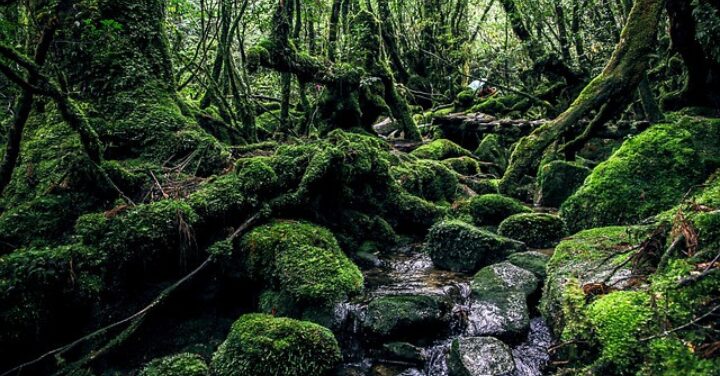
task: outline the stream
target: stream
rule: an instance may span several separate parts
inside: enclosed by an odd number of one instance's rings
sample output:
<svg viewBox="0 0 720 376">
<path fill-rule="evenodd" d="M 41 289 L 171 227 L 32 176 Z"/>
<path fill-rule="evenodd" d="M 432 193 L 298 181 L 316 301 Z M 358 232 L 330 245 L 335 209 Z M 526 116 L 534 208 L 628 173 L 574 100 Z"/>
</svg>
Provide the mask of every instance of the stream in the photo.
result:
<svg viewBox="0 0 720 376">
<path fill-rule="evenodd" d="M 500 315 L 489 306 L 476 301 L 471 294 L 470 283 L 473 276 L 436 269 L 429 256 L 421 252 L 421 246 L 406 246 L 379 260 L 374 268 L 365 271 L 366 289 L 363 296 L 337 306 L 334 313 L 335 329 L 342 346 L 345 362 L 337 375 L 350 376 L 449 376 L 448 364 L 451 345 L 454 339 L 482 336 L 487 336 L 507 318 Z M 387 339 L 368 334 L 368 304 L 376 299 L 396 296 L 429 297 L 447 303 L 446 318 L 442 322 L 442 327 L 421 324 L 409 327 L 408 340 L 404 337 Z M 530 308 L 531 316 L 528 331 L 503 340 L 511 349 L 514 371 L 500 374 L 510 376 L 540 376 L 549 360 L 548 349 L 552 341 L 550 330 L 542 318 Z M 387 351 L 387 342 L 393 343 L 401 351 Z M 492 359 L 493 355 L 475 357 L 477 362 L 483 362 L 485 358 Z M 391 318 L 396 312 L 386 312 Z"/>
</svg>

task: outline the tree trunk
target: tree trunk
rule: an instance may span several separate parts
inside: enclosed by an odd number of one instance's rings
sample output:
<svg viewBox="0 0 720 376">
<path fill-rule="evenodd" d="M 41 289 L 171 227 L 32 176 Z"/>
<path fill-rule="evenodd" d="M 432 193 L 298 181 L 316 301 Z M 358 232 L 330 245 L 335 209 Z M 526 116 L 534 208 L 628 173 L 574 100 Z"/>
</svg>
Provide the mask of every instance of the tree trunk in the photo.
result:
<svg viewBox="0 0 720 376">
<path fill-rule="evenodd" d="M 571 106 L 562 114 L 554 120 L 537 129 L 530 135 L 520 140 L 514 150 L 509 166 L 500 182 L 500 192 L 511 195 L 518 195 L 519 184 L 525 176 L 535 174 L 543 152 L 553 143 L 560 139 L 563 134 L 591 111 L 610 103 L 606 110 L 613 113 L 622 112 L 625 106 L 632 98 L 639 83 L 644 76 L 648 63 L 648 56 L 652 51 L 655 44 L 658 25 L 662 8 L 664 4 L 663 0 L 636 0 L 620 39 L 612 56 L 602 72 L 588 84 Z"/>
<path fill-rule="evenodd" d="M 696 30 L 696 24 L 692 14 L 693 8 L 690 0 L 668 0 L 666 6 L 670 22 L 670 32 L 673 49 L 679 53 L 684 61 L 687 68 L 688 76 L 685 86 L 680 92 L 670 96 L 663 101 L 663 106 L 669 110 L 675 110 L 688 106 L 698 106 L 714 108 L 720 108 L 720 62 L 715 61 L 711 58 L 702 44 L 695 38 Z"/>
</svg>

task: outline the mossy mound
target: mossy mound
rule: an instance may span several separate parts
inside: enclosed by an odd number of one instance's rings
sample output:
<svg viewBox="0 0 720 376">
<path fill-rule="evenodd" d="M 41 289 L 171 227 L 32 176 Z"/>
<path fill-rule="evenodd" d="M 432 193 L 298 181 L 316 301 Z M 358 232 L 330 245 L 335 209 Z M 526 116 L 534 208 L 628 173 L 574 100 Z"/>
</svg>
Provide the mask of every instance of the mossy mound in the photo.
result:
<svg viewBox="0 0 720 376">
<path fill-rule="evenodd" d="M 268 315 L 256 314 L 249 314 L 243 316 L 234 323 L 227 338 L 214 354 L 211 364 L 211 376 L 257 376 L 276 375 L 299 376 L 316 376 L 328 374 L 341 360 L 339 345 L 330 331 L 316 324 L 284 318 L 276 318 Z"/>
<path fill-rule="evenodd" d="M 566 227 L 564 221 L 559 217 L 554 215 L 542 213 L 523 213 L 510 216 L 501 222 L 498 228 L 498 233 L 503 236 L 524 242 L 528 247 L 535 248 L 550 248 L 555 246 L 566 234 Z"/>
<path fill-rule="evenodd" d="M 433 202 L 439 201 L 452 202 L 457 195 L 458 189 L 458 177 L 445 164 L 431 160 L 418 159 L 396 166 L 391 169 L 392 176 L 397 180 L 400 186 L 410 193 Z"/>
<path fill-rule="evenodd" d="M 493 163 L 494 165 L 490 172 L 499 177 L 502 175 L 507 167 L 508 159 L 508 149 L 503 144 L 499 135 L 495 134 L 487 134 L 482 140 L 474 153 L 479 159 L 485 162 Z"/>
<path fill-rule="evenodd" d="M 421 146 L 414 150 L 410 154 L 418 158 L 436 160 L 440 161 L 445 159 L 462 157 L 466 156 L 471 157 L 472 153 L 451 141 L 446 139 L 438 139 Z"/>
<path fill-rule="evenodd" d="M 538 174 L 538 181 L 541 205 L 549 207 L 558 207 L 580 187 L 592 170 L 575 162 L 557 161 L 553 161 L 540 167 Z"/>
<path fill-rule="evenodd" d="M 207 376 L 209 371 L 208 367 L 204 360 L 199 355 L 187 353 L 184 353 L 153 360 L 146 365 L 139 374 L 139 376 Z"/>
<path fill-rule="evenodd" d="M 465 156 L 467 157 L 450 158 L 442 161 L 442 164 L 459 174 L 465 176 L 473 176 L 477 175 L 481 173 L 481 169 L 479 163 L 473 158 Z"/>
<path fill-rule="evenodd" d="M 495 226 L 500 224 L 503 220 L 512 215 L 522 213 L 530 213 L 532 210 L 519 201 L 509 197 L 497 194 L 487 194 L 473 197 L 461 206 L 461 210 L 465 212 L 471 216 L 474 223 L 479 226 Z"/>
<path fill-rule="evenodd" d="M 583 186 L 562 205 L 561 212 L 572 232 L 587 228 L 611 225 L 632 224 L 670 208 L 677 204 L 690 187 L 703 182 L 718 165 L 720 158 L 720 120 L 683 117 L 670 124 L 659 124 L 628 140 L 610 159 L 596 167 Z"/>
<path fill-rule="evenodd" d="M 262 281 L 266 288 L 285 292 L 300 305 L 319 304 L 329 306 L 359 292 L 363 285 L 363 277 L 359 270 L 342 251 L 333 235 L 326 229 L 306 222 L 288 221 L 276 221 L 270 224 L 255 228 L 243 237 L 239 245 L 239 250 L 246 273 L 251 279 Z"/>
<path fill-rule="evenodd" d="M 432 227 L 426 239 L 425 248 L 435 265 L 440 268 L 460 272 L 471 273 L 476 271 L 481 267 L 504 259 L 514 252 L 520 252 L 525 250 L 525 246 L 521 243 L 495 234 L 458 220 L 440 221 Z"/>
</svg>

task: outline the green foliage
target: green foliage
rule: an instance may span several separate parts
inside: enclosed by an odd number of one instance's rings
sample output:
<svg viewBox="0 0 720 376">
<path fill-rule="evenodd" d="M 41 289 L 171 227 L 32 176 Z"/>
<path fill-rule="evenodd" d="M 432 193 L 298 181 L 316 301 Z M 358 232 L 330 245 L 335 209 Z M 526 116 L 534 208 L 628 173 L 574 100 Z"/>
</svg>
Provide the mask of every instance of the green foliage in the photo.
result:
<svg viewBox="0 0 720 376">
<path fill-rule="evenodd" d="M 649 345 L 649 352 L 648 359 L 643 365 L 639 374 L 645 376 L 671 376 L 680 374 L 690 376 L 702 376 L 715 374 L 720 367 L 720 359 L 716 358 L 706 359 L 700 358 L 684 343 L 681 340 L 673 338 L 664 338 L 651 341 Z"/>
<path fill-rule="evenodd" d="M 569 197 L 582 185 L 586 178 L 591 173 L 590 169 L 577 163 L 557 160 L 546 164 L 540 167 L 538 174 L 538 183 L 540 190 L 541 201 L 542 205 L 550 207 L 560 207 L 565 200 Z"/>
<path fill-rule="evenodd" d="M 556 216 L 543 213 L 523 213 L 509 216 L 499 225 L 498 232 L 500 235 L 523 242 L 530 247 L 535 248 L 550 248 L 556 245 L 566 234 L 565 224 L 563 220 Z"/>
<path fill-rule="evenodd" d="M 503 146 L 500 136 L 496 134 L 489 134 L 484 137 L 475 151 L 474 154 L 482 161 L 494 163 L 495 167 L 490 171 L 500 177 L 507 167 L 509 154 L 507 148 Z"/>
<path fill-rule="evenodd" d="M 629 140 L 607 161 L 596 167 L 583 186 L 562 205 L 561 214 L 568 224 L 571 232 L 586 228 L 601 226 L 633 223 L 668 209 L 677 204 L 690 187 L 703 181 L 717 167 L 720 150 L 715 142 L 720 136 L 720 121 L 709 119 L 696 119 L 685 117 L 671 124 L 659 124 Z"/>
<path fill-rule="evenodd" d="M 481 226 L 492 226 L 500 224 L 503 220 L 512 215 L 523 213 L 530 213 L 531 209 L 527 207 L 515 199 L 497 194 L 487 194 L 473 197 L 462 205 L 461 210 L 471 216 L 475 224 Z"/>
<path fill-rule="evenodd" d="M 326 374 L 342 360 L 338 343 L 330 331 L 316 324 L 284 318 L 275 318 L 269 315 L 249 314 L 241 317 L 233 325 L 227 338 L 214 355 L 211 364 L 211 376 L 255 376 L 276 375 L 299 376 L 320 376 Z"/>
<path fill-rule="evenodd" d="M 147 364 L 139 374 L 141 376 L 204 376 L 208 375 L 209 368 L 203 359 L 199 355 L 187 353 L 182 353 L 153 360 Z"/>
</svg>

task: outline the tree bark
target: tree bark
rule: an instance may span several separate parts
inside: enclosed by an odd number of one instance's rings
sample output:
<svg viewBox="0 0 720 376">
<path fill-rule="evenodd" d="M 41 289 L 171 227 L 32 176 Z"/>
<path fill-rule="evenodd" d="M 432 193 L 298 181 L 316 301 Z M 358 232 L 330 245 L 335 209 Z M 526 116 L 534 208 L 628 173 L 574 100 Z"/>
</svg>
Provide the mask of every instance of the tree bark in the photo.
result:
<svg viewBox="0 0 720 376">
<path fill-rule="evenodd" d="M 552 121 L 535 130 L 531 135 L 520 140 L 514 150 L 509 166 L 500 182 L 499 188 L 504 194 L 519 195 L 518 188 L 521 181 L 525 176 L 535 174 L 543 152 L 553 143 L 561 138 L 563 134 L 591 111 L 602 107 L 610 102 L 606 109 L 606 115 L 623 111 L 625 106 L 633 96 L 638 85 L 644 76 L 648 63 L 648 55 L 652 52 L 656 37 L 661 11 L 664 4 L 664 0 L 637 0 L 634 5 L 612 56 L 602 72 L 588 84 L 571 106 L 562 114 Z"/>
</svg>

